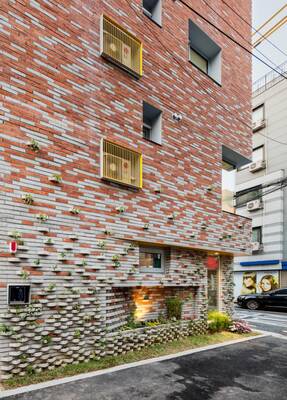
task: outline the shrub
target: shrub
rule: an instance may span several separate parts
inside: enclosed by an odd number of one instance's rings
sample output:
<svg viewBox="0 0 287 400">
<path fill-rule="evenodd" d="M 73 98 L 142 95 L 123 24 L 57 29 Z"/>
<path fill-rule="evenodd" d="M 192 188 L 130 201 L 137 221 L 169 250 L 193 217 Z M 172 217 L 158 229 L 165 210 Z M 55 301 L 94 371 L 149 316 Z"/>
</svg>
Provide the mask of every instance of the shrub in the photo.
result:
<svg viewBox="0 0 287 400">
<path fill-rule="evenodd" d="M 215 310 L 216 311 L 210 311 L 208 314 L 208 327 L 211 332 L 220 332 L 220 331 L 229 329 L 230 326 L 232 322 L 231 318 L 226 314 Z"/>
<path fill-rule="evenodd" d="M 170 320 L 179 320 L 181 319 L 182 311 L 182 304 L 183 304 L 182 300 L 178 297 L 172 297 L 166 299 L 167 314 L 167 318 Z"/>
<path fill-rule="evenodd" d="M 248 333 L 252 332 L 252 330 L 250 326 L 247 322 L 240 320 L 236 320 L 238 321 L 233 321 L 230 327 L 229 328 L 230 331 L 234 333 L 239 333 L 241 334 Z"/>
</svg>

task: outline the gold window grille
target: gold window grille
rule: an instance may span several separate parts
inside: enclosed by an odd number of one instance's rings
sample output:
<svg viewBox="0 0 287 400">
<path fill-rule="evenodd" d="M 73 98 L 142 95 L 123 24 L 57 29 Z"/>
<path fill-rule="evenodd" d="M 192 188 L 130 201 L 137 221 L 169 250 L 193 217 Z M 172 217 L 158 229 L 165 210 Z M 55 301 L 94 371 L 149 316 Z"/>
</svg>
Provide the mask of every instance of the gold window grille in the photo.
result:
<svg viewBox="0 0 287 400">
<path fill-rule="evenodd" d="M 102 16 L 101 37 L 101 55 L 111 61 L 138 77 L 142 76 L 142 45 L 141 41 L 127 31 L 107 16 Z"/>
<path fill-rule="evenodd" d="M 122 146 L 109 141 L 103 138 L 102 143 L 102 149 L 101 174 L 102 178 L 119 183 L 138 188 L 142 188 L 142 155 L 138 152 L 129 149 Z"/>
</svg>

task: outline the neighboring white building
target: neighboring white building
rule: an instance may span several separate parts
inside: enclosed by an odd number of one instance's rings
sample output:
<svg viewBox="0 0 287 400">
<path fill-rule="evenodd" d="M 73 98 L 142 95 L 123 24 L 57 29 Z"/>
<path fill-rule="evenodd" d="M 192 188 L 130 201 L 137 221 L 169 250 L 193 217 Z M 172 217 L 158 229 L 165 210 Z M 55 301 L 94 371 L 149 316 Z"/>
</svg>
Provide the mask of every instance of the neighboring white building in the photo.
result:
<svg viewBox="0 0 287 400">
<path fill-rule="evenodd" d="M 253 235 L 253 252 L 251 256 L 234 258 L 234 268 L 235 298 L 240 294 L 265 291 L 272 288 L 281 287 L 287 287 L 287 188 L 277 190 L 287 174 L 287 62 L 278 67 L 286 74 L 286 79 L 272 72 L 255 82 L 253 89 L 253 163 L 237 171 L 236 200 L 237 212 L 242 215 L 252 217 Z M 273 185 L 269 184 L 279 182 Z"/>
</svg>

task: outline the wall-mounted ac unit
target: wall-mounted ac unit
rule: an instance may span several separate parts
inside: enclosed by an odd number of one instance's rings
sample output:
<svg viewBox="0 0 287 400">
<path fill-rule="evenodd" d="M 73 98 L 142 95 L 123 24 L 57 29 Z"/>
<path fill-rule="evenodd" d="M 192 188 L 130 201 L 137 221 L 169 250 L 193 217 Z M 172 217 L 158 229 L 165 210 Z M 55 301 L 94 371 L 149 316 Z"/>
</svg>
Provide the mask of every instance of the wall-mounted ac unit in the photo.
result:
<svg viewBox="0 0 287 400">
<path fill-rule="evenodd" d="M 251 163 L 249 166 L 249 171 L 252 172 L 256 172 L 258 171 L 266 168 L 266 162 L 263 160 L 259 160 L 259 161 Z"/>
<path fill-rule="evenodd" d="M 262 120 L 258 120 L 260 121 L 253 122 L 252 126 L 253 132 L 257 132 L 256 131 L 261 129 L 265 127 L 266 125 L 266 120 L 264 119 Z"/>
<path fill-rule="evenodd" d="M 247 203 L 246 207 L 248 211 L 254 211 L 262 208 L 263 206 L 261 199 L 257 199 L 252 201 L 251 201 Z"/>
<path fill-rule="evenodd" d="M 262 250 L 262 244 L 259 242 L 252 242 L 252 252 L 256 252 Z"/>
</svg>

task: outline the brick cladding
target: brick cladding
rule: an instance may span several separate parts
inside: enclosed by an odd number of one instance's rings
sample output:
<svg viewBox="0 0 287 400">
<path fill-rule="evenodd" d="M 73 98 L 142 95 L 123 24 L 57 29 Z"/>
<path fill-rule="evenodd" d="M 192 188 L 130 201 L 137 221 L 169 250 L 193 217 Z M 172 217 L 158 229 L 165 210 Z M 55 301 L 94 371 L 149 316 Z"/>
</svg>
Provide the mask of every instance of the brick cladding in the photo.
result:
<svg viewBox="0 0 287 400">
<path fill-rule="evenodd" d="M 251 152 L 251 132 L 240 120 L 250 123 L 251 75 L 251 59 L 247 53 L 191 12 L 178 1 L 163 1 L 163 28 L 159 27 L 142 14 L 141 0 L 73 1 L 2 1 L 0 9 L 1 61 L 0 96 L 1 166 L 0 221 L 1 248 L 0 271 L 0 304 L 2 319 L 13 327 L 22 322 L 22 332 L 14 349 L 9 335 L 1 339 L 0 349 L 3 361 L 3 375 L 24 374 L 26 370 L 26 357 L 40 369 L 77 361 L 105 351 L 97 348 L 104 333 L 102 328 L 109 317 L 108 305 L 112 287 L 173 287 L 189 288 L 196 298 L 197 317 L 202 317 L 206 310 L 206 290 L 207 282 L 205 262 L 208 249 L 231 254 L 249 250 L 250 220 L 221 211 L 221 149 L 222 143 L 248 157 Z M 107 14 L 143 41 L 143 77 L 138 80 L 100 57 L 100 15 Z M 105 137 L 143 153 L 143 190 L 135 190 L 101 181 L 100 176 L 100 139 Z M 188 63 L 188 21 L 189 17 L 222 47 L 222 87 Z M 41 306 L 34 316 L 17 316 L 7 309 L 6 284 L 21 281 L 19 275 L 24 269 L 30 273 L 28 280 L 32 285 L 32 298 Z M 165 275 L 139 273 L 139 242 L 173 246 Z M 142 138 L 142 105 L 143 99 L 163 111 L 163 145 L 152 144 Z M 193 7 L 244 45 L 249 46 L 201 1 L 195 0 Z M 209 4 L 222 12 L 227 20 L 249 40 L 251 31 L 219 0 L 213 0 Z M 21 234 L 23 242 L 14 258 L 8 251 L 9 233 L 15 229 Z M 230 6 L 239 10 L 243 18 L 250 20 L 250 2 L 231 0 Z M 232 258 L 222 256 L 224 268 L 223 282 L 230 287 Z M 222 293 L 224 309 L 230 310 L 230 291 L 226 288 Z M 35 200 L 33 205 L 25 205 L 20 197 L 29 192 Z M 35 153 L 26 144 L 33 139 L 39 143 L 41 149 Z M 54 173 L 61 174 L 63 181 L 57 185 L 48 179 Z M 41 224 L 37 218 L 40 213 L 49 215 L 47 222 Z M 181 123 L 172 119 L 173 111 L 183 115 Z M 116 269 L 111 259 L 116 254 L 120 259 L 120 266 Z M 27 317 L 37 322 L 36 332 L 32 331 Z M 212 94 L 230 113 L 214 102 L 208 93 Z M 45 337 L 51 335 L 52 343 L 47 351 Z M 80 215 L 70 214 L 71 207 L 80 208 Z M 115 210 L 120 206 L 126 206 L 126 212 L 120 214 Z M 176 217 L 173 221 L 167 218 L 173 211 Z M 145 223 L 149 223 L 149 230 L 143 229 Z M 154 191 L 160 184 L 161 193 Z M 45 242 L 50 236 L 53 244 Z M 82 346 L 78 346 L 80 334 Z"/>
</svg>

